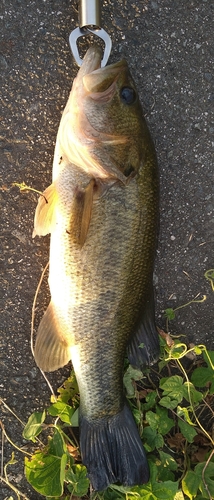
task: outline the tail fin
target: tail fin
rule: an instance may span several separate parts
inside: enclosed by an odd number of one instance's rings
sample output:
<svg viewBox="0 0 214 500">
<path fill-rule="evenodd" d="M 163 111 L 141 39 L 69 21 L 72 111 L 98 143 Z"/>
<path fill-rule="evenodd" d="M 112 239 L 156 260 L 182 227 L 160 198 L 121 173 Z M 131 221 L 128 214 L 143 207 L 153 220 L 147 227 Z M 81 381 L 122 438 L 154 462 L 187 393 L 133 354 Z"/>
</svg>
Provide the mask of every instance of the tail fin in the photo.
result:
<svg viewBox="0 0 214 500">
<path fill-rule="evenodd" d="M 133 417 L 131 411 L 126 404 L 121 412 L 113 416 L 94 420 L 87 419 L 86 417 L 80 417 L 80 446 L 83 464 L 87 467 L 88 475 L 94 489 L 99 491 L 103 490 L 113 483 L 118 482 L 128 486 L 145 483 L 149 481 L 149 469 L 144 449 Z"/>
</svg>

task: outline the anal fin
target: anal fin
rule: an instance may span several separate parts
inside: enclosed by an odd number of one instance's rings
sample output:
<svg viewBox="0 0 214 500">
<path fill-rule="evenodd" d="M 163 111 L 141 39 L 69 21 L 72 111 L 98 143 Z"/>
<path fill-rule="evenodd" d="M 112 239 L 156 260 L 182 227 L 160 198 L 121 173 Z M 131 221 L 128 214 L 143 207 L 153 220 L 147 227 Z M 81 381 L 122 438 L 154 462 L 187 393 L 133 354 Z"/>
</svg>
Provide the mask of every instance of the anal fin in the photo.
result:
<svg viewBox="0 0 214 500">
<path fill-rule="evenodd" d="M 35 343 L 34 354 L 35 360 L 38 366 L 44 371 L 53 371 L 67 364 L 71 358 L 70 350 L 71 344 L 68 336 L 63 330 L 63 326 L 59 320 L 52 302 L 51 301 L 39 325 Z"/>
<path fill-rule="evenodd" d="M 154 364 L 158 360 L 160 352 L 159 335 L 155 323 L 155 311 L 153 290 L 152 286 L 148 294 L 147 299 L 137 324 L 135 332 L 133 333 L 128 345 L 127 352 L 129 361 L 131 365 L 135 366 L 141 370 L 147 366 Z M 142 347 L 138 347 L 141 345 L 142 343 Z"/>
</svg>

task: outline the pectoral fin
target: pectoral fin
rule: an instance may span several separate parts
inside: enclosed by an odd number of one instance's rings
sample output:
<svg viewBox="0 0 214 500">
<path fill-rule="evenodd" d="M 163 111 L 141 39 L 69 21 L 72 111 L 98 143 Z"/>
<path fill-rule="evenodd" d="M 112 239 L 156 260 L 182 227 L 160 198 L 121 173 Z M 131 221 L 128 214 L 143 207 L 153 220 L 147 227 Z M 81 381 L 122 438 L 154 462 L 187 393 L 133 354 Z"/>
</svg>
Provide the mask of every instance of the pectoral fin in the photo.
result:
<svg viewBox="0 0 214 500">
<path fill-rule="evenodd" d="M 88 232 L 92 214 L 93 199 L 94 191 L 95 181 L 96 180 L 92 179 L 86 188 L 84 192 L 83 202 L 82 217 L 80 229 L 80 233 L 79 240 L 80 246 L 83 246 L 86 240 L 86 239 Z"/>
<path fill-rule="evenodd" d="M 44 236 L 49 233 L 51 233 L 52 229 L 55 224 L 55 212 L 58 196 L 54 184 L 51 184 L 44 192 L 42 196 L 40 196 L 37 207 L 35 212 L 34 223 L 33 237 L 37 236 Z"/>
<path fill-rule="evenodd" d="M 37 334 L 34 351 L 35 360 L 38 366 L 44 371 L 53 371 L 67 364 L 71 358 L 70 350 L 71 344 L 69 337 L 63 330 L 63 326 L 54 308 L 54 305 L 51 301 L 40 323 Z"/>
<path fill-rule="evenodd" d="M 89 228 L 92 215 L 92 211 L 94 194 L 94 189 L 96 182 L 93 178 L 84 189 L 77 187 L 73 202 L 72 211 L 70 222 L 70 226 L 68 232 L 71 236 L 73 242 L 79 244 L 82 248 L 86 240 Z"/>
</svg>

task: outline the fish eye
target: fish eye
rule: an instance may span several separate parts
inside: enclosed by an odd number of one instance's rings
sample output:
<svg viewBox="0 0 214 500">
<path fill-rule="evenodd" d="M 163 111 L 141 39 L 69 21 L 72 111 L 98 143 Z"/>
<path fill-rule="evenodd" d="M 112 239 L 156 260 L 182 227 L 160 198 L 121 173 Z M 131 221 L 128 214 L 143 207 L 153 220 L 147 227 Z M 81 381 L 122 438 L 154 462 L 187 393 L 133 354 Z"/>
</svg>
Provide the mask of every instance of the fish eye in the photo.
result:
<svg viewBox="0 0 214 500">
<path fill-rule="evenodd" d="M 134 89 L 130 87 L 123 87 L 120 92 L 120 96 L 121 100 L 124 104 L 130 105 L 134 103 L 136 99 L 136 93 Z"/>
</svg>

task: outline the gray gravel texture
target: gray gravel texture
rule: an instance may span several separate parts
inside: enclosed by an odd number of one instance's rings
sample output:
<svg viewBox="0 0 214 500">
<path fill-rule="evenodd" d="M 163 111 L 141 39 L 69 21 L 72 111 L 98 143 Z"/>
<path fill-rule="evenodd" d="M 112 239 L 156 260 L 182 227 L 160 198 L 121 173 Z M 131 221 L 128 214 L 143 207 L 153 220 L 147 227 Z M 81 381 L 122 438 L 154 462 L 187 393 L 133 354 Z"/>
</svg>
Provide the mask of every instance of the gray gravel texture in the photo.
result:
<svg viewBox="0 0 214 500">
<path fill-rule="evenodd" d="M 214 201 L 213 178 L 214 126 L 214 84 L 213 59 L 214 53 L 213 30 L 214 4 L 212 0 L 116 0 L 103 1 L 102 14 L 103 26 L 112 37 L 113 47 L 110 62 L 126 57 L 135 80 L 156 147 L 160 171 L 161 200 L 159 241 L 155 272 L 155 282 L 158 326 L 164 327 L 163 310 L 168 307 L 176 307 L 189 301 L 198 294 L 207 296 L 207 301 L 181 309 L 170 325 L 172 334 L 186 334 L 189 342 L 206 343 L 208 348 L 214 348 L 213 317 L 213 294 L 209 282 L 204 279 L 204 272 L 214 267 L 213 245 L 214 241 Z M 1 158 L 0 164 L 1 238 L 1 281 L 0 396 L 24 422 L 34 410 L 40 410 L 49 404 L 49 389 L 34 363 L 30 348 L 31 308 L 36 287 L 42 270 L 48 260 L 49 237 L 32 240 L 33 217 L 37 201 L 37 194 L 21 193 L 11 183 L 21 181 L 41 191 L 50 184 L 54 146 L 61 113 L 66 103 L 77 67 L 72 57 L 68 43 L 69 33 L 78 25 L 77 1 L 35 0 L 2 0 L 0 10 L 0 70 L 2 95 L 0 144 Z M 23 476 L 23 457 L 16 452 L 17 463 L 9 468 L 9 478 L 32 500 L 43 498 L 27 485 Z M 26 444 L 21 435 L 22 426 L 2 404 L 0 414 L 8 435 L 18 445 Z M 49 301 L 47 283 L 41 292 L 37 309 L 37 323 Z M 55 390 L 69 373 L 69 366 L 49 376 Z M 4 465 L 11 456 L 12 446 L 5 440 L 4 451 Z M 16 495 L 0 484 L 0 500 Z M 86 42 L 81 44 L 85 51 L 87 46 Z"/>
</svg>

